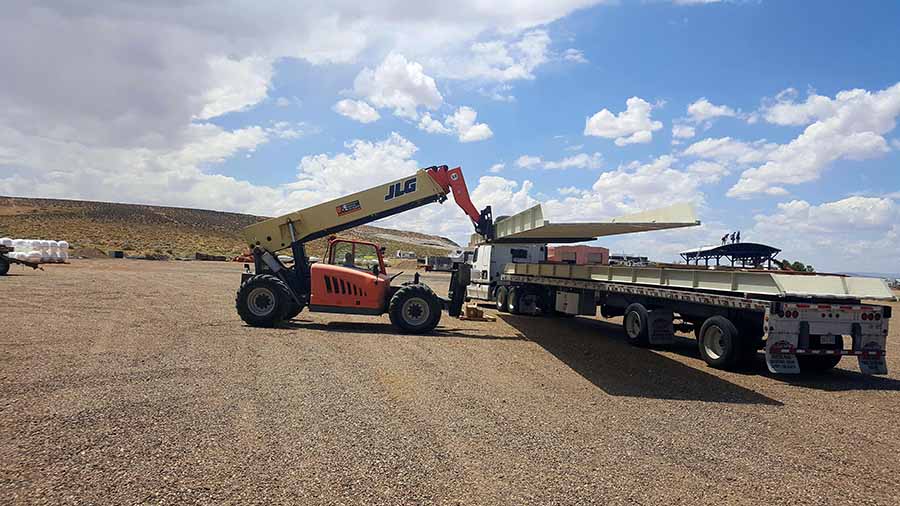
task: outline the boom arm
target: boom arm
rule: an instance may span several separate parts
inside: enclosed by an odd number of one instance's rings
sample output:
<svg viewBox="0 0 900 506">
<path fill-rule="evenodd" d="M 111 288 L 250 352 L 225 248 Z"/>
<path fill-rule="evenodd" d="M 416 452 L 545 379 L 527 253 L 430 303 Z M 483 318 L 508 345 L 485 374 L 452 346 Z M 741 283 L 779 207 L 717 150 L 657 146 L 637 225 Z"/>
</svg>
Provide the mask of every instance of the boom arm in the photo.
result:
<svg viewBox="0 0 900 506">
<path fill-rule="evenodd" d="M 296 241 L 304 242 L 333 234 L 433 202 L 445 200 L 448 193 L 452 193 L 456 202 L 471 219 L 478 233 L 488 237 L 493 236 L 493 225 L 490 206 L 479 212 L 470 199 L 461 168 L 450 169 L 445 165 L 421 169 L 413 175 L 395 181 L 248 226 L 242 232 L 250 247 L 257 246 L 273 252 L 286 248 Z"/>
</svg>

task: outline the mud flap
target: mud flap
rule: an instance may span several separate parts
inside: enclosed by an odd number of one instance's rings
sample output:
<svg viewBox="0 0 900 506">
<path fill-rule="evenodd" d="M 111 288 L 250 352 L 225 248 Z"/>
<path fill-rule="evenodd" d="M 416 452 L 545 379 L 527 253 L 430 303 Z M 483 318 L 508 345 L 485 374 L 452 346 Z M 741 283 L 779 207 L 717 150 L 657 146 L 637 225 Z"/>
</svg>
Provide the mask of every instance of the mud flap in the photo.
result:
<svg viewBox="0 0 900 506">
<path fill-rule="evenodd" d="M 776 374 L 800 374 L 800 369 L 796 354 L 779 352 L 782 350 L 795 350 L 797 347 L 797 336 L 790 337 L 782 336 L 777 339 L 769 338 L 765 348 L 766 363 L 769 371 Z"/>
<path fill-rule="evenodd" d="M 648 311 L 649 327 L 649 342 L 652 345 L 669 344 L 674 343 L 673 315 L 672 311 L 662 310 L 652 310 Z"/>
<path fill-rule="evenodd" d="M 871 375 L 884 375 L 888 374 L 884 352 L 880 351 L 883 350 L 883 346 L 879 343 L 875 341 L 869 341 L 863 348 L 863 354 L 858 356 L 858 364 L 861 373 Z M 868 351 L 873 352 L 878 352 L 868 355 L 864 354 Z"/>
</svg>

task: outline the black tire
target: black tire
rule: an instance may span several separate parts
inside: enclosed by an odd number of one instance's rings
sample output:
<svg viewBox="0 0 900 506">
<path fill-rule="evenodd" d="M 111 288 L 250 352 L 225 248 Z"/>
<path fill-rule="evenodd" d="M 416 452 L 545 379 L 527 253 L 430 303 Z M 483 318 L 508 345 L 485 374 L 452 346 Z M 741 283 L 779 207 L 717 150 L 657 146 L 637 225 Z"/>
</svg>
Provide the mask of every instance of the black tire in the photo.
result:
<svg viewBox="0 0 900 506">
<path fill-rule="evenodd" d="M 513 287 L 508 290 L 507 299 L 507 306 L 509 314 L 519 314 L 519 299 L 521 292 L 521 288 Z"/>
<path fill-rule="evenodd" d="M 649 345 L 649 314 L 647 309 L 642 304 L 634 303 L 627 306 L 623 319 L 623 328 L 626 340 L 630 345 L 641 347 L 645 347 Z"/>
<path fill-rule="evenodd" d="M 389 304 L 388 313 L 392 324 L 402 332 L 419 334 L 429 332 L 437 326 L 441 316 L 441 304 L 439 299 L 428 286 L 420 284 L 412 284 L 399 288 L 392 297 Z"/>
<path fill-rule="evenodd" d="M 742 341 L 738 331 L 734 324 L 726 318 L 721 316 L 712 316 L 703 323 L 698 341 L 698 346 L 701 357 L 711 367 L 725 369 L 733 367 L 746 356 L 747 347 Z"/>
<path fill-rule="evenodd" d="M 819 373 L 832 369 L 838 365 L 842 357 L 841 355 L 798 355 L 797 358 L 801 372 L 808 372 Z M 833 345 L 821 345 L 818 343 L 810 343 L 815 349 L 828 349 L 839 350 L 843 347 L 842 343 L 837 342 Z M 810 336 L 811 340 L 817 340 L 817 336 Z"/>
<path fill-rule="evenodd" d="M 258 327 L 273 327 L 283 320 L 291 307 L 296 304 L 292 299 L 289 288 L 276 276 L 268 274 L 260 274 L 252 277 L 242 284 L 236 295 L 236 308 L 239 315 L 244 322 L 251 326 Z"/>
<path fill-rule="evenodd" d="M 289 307 L 287 308 L 283 319 L 287 321 L 287 320 L 291 320 L 297 316 L 303 310 L 303 306 L 298 304 L 291 298 Z"/>
<path fill-rule="evenodd" d="M 496 306 L 497 310 L 504 313 L 509 312 L 508 303 L 508 289 L 504 286 L 500 286 L 497 290 L 495 297 L 496 301 Z"/>
<path fill-rule="evenodd" d="M 4 276 L 5 275 L 9 272 L 10 268 L 10 263 L 4 259 L 0 258 L 0 276 Z"/>
</svg>

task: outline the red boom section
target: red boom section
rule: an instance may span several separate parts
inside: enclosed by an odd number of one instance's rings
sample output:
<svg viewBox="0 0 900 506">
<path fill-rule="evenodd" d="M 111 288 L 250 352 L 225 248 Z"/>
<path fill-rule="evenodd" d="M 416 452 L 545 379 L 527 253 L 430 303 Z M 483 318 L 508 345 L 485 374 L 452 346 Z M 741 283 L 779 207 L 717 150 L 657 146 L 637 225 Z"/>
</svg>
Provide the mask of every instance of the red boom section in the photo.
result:
<svg viewBox="0 0 900 506">
<path fill-rule="evenodd" d="M 474 224 L 478 225 L 481 218 L 481 214 L 472 202 L 470 198 L 468 189 L 460 167 L 450 169 L 446 165 L 437 167 L 431 167 L 427 169 L 427 173 L 431 176 L 433 180 L 447 192 L 452 193 L 454 200 L 457 204 L 470 218 Z"/>
</svg>

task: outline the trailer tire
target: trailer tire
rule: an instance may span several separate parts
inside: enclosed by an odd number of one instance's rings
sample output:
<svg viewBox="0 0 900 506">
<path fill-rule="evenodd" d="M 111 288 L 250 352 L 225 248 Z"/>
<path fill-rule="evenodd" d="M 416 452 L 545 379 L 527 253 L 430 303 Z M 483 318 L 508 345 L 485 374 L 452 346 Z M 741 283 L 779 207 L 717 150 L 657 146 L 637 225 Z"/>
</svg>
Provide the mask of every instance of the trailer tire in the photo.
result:
<svg viewBox="0 0 900 506">
<path fill-rule="evenodd" d="M 495 297 L 496 301 L 496 307 L 498 311 L 505 313 L 509 312 L 508 301 L 508 289 L 504 286 L 502 286 L 497 289 Z"/>
<path fill-rule="evenodd" d="M 798 355 L 797 359 L 801 372 L 806 372 L 821 373 L 836 367 L 840 361 L 842 357 L 841 355 Z M 815 349 L 830 349 L 839 350 L 843 348 L 843 345 L 836 342 L 835 345 L 824 346 L 820 345 Z"/>
<path fill-rule="evenodd" d="M 521 292 L 521 288 L 513 287 L 508 290 L 507 297 L 507 306 L 509 314 L 519 314 L 519 299 Z"/>
<path fill-rule="evenodd" d="M 420 334 L 432 331 L 437 325 L 441 316 L 441 304 L 439 299 L 428 286 L 421 284 L 412 284 L 404 286 L 397 290 L 391 298 L 388 309 L 388 313 L 391 323 L 403 333 Z"/>
<path fill-rule="evenodd" d="M 259 327 L 273 327 L 284 319 L 293 302 L 289 287 L 276 276 L 268 274 L 258 274 L 248 279 L 241 286 L 237 293 L 235 303 L 237 311 L 242 320 L 250 326 Z"/>
<path fill-rule="evenodd" d="M 711 367 L 722 369 L 733 367 L 737 362 L 746 357 L 746 347 L 743 343 L 736 327 L 731 321 L 722 316 L 712 316 L 705 321 L 701 328 L 698 346 L 701 357 Z"/>
<path fill-rule="evenodd" d="M 632 303 L 625 310 L 623 321 L 623 328 L 626 340 L 629 344 L 639 347 L 645 347 L 649 345 L 649 312 L 644 306 L 638 303 Z"/>
<path fill-rule="evenodd" d="M 5 275 L 9 272 L 10 268 L 10 263 L 4 259 L 0 257 L 0 276 L 4 276 Z"/>
</svg>

